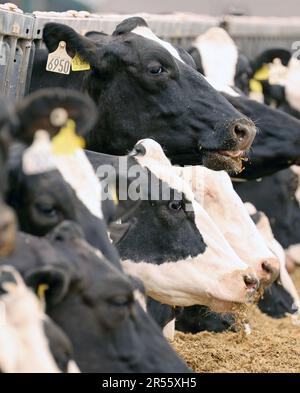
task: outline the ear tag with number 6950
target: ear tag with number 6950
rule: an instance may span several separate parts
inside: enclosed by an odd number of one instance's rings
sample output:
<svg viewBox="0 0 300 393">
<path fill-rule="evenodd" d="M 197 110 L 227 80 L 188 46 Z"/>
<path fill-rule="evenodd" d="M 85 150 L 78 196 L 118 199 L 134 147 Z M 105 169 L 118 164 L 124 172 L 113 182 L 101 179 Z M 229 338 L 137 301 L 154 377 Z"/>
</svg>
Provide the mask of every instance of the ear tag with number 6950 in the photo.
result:
<svg viewBox="0 0 300 393">
<path fill-rule="evenodd" d="M 48 55 L 48 58 L 46 68 L 47 71 L 62 74 L 70 74 L 72 59 L 68 54 L 66 50 L 66 42 L 64 41 L 60 41 L 58 48 L 53 52 Z"/>
</svg>

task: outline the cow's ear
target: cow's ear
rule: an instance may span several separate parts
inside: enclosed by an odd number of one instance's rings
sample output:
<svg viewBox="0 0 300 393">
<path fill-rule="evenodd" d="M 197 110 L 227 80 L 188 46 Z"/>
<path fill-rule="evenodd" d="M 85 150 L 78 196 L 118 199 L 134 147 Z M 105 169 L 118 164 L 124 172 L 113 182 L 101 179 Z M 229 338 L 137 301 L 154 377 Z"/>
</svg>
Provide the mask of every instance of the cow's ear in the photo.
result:
<svg viewBox="0 0 300 393">
<path fill-rule="evenodd" d="M 124 20 L 116 26 L 115 30 L 112 34 L 113 36 L 117 36 L 125 34 L 130 32 L 136 28 L 141 26 L 148 27 L 147 23 L 142 17 L 138 17 L 134 16 L 135 17 L 130 17 Z"/>
<path fill-rule="evenodd" d="M 70 27 L 66 25 L 55 23 L 49 23 L 45 25 L 43 32 L 43 39 L 49 51 L 50 52 L 54 52 L 58 47 L 60 41 L 65 41 L 67 46 L 67 51 L 70 56 L 74 57 L 76 53 L 85 61 L 89 63 L 91 66 L 95 66 L 97 62 L 97 58 L 96 53 L 97 47 L 95 43 L 90 39 L 79 34 L 74 30 Z"/>
<path fill-rule="evenodd" d="M 196 63 L 195 63 L 194 59 L 190 53 L 181 47 L 177 45 L 173 45 L 179 54 L 182 60 L 188 65 L 195 69 L 197 69 Z"/>
<path fill-rule="evenodd" d="M 43 267 L 32 270 L 27 273 L 25 278 L 26 284 L 32 288 L 39 298 L 45 299 L 47 305 L 54 305 L 59 303 L 63 299 L 67 292 L 70 284 L 71 274 L 64 269 L 53 265 L 43 266 Z"/>
<path fill-rule="evenodd" d="M 42 89 L 33 93 L 20 102 L 17 106 L 15 112 L 15 121 L 11 126 L 12 134 L 14 138 L 23 142 L 27 145 L 31 145 L 36 131 L 41 129 L 48 131 L 51 137 L 55 136 L 66 123 L 68 119 L 74 120 L 77 135 L 85 136 L 90 131 L 96 122 L 97 118 L 97 113 L 95 105 L 91 98 L 73 90 L 58 88 L 52 88 L 50 89 Z"/>
<path fill-rule="evenodd" d="M 195 64 L 195 67 L 199 73 L 200 72 L 202 75 L 206 75 L 204 73 L 203 64 L 202 66 L 202 61 L 200 53 L 198 49 L 194 47 L 190 47 L 187 52 L 192 57 Z"/>
</svg>

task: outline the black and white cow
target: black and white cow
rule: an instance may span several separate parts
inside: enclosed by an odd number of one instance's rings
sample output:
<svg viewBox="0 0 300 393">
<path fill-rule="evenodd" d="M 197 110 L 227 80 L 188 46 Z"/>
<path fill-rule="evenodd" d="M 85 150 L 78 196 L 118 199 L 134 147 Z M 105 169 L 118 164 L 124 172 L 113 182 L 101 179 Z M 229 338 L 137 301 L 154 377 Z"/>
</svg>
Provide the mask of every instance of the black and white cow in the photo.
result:
<svg viewBox="0 0 300 393">
<path fill-rule="evenodd" d="M 267 247 L 264 240 L 258 232 L 242 202 L 234 191 L 228 175 L 224 172 L 215 172 L 203 167 L 172 167 L 159 145 L 152 140 L 146 139 L 136 145 L 137 157 L 144 156 L 145 165 L 150 164 L 154 166 L 153 160 L 161 172 L 157 173 L 173 173 L 172 182 L 179 187 L 186 181 L 190 183 L 196 200 L 200 203 L 213 220 L 232 248 L 243 261 L 253 268 L 263 286 L 270 284 L 276 279 L 279 271 L 279 264 L 277 258 Z M 147 256 L 152 254 L 152 264 L 156 254 L 156 262 L 163 266 L 163 260 L 170 261 L 174 259 L 169 248 L 175 246 L 172 242 L 173 234 L 172 228 L 168 228 L 164 233 L 170 233 L 171 237 L 167 239 L 166 245 L 159 244 L 164 241 L 159 237 L 155 238 L 150 228 L 146 229 L 146 223 L 153 227 L 153 218 L 157 216 L 163 228 L 164 222 L 163 217 L 160 217 L 160 211 L 163 207 L 162 203 L 152 201 L 153 207 L 147 207 L 147 204 L 142 204 L 136 212 L 135 219 L 136 233 L 134 229 L 127 231 L 134 233 L 138 243 L 139 239 L 145 245 L 142 250 L 138 251 L 132 237 L 126 235 L 122 242 L 117 244 L 122 258 L 133 255 L 137 262 L 146 260 Z M 174 313 L 168 313 L 163 307 L 150 304 L 147 309 L 156 317 L 163 318 L 170 320 Z M 209 236 L 213 237 L 215 242 L 217 235 L 200 225 L 200 231 L 206 241 Z M 95 168 L 104 159 L 96 153 L 89 153 Z M 141 276 L 145 273 L 145 280 L 150 279 L 151 269 L 147 269 L 144 262 L 139 265 L 144 271 Z M 197 218 L 204 224 L 205 220 L 197 208 L 194 213 L 197 224 Z M 177 238 L 176 254 L 180 255 L 178 246 L 179 240 L 184 237 L 178 233 Z M 178 223 L 176 226 L 181 228 L 185 234 L 189 233 L 187 228 Z M 146 241 L 149 241 L 149 245 L 152 251 L 147 253 Z M 180 176 L 183 182 L 175 181 L 176 176 Z M 214 248 L 208 239 L 207 248 Z M 143 241 L 143 233 L 148 234 Z M 205 324 L 204 318 L 202 319 L 199 323 Z M 157 162 L 165 166 L 164 170 Z M 191 244 L 186 239 L 185 244 Z M 156 270 L 153 268 L 153 277 Z M 220 322 L 220 318 L 214 318 Z M 228 317 L 231 321 L 233 317 Z M 160 255 L 161 260 L 157 259 Z M 219 267 L 221 273 L 222 267 Z M 168 279 L 171 280 L 171 274 Z"/>
<path fill-rule="evenodd" d="M 83 37 L 67 26 L 54 23 L 46 24 L 43 37 L 49 51 L 53 52 L 62 40 L 66 42 L 68 52 L 72 57 L 77 53 L 91 66 L 91 70 L 82 72 L 83 87 L 98 105 L 99 120 L 88 138 L 88 149 L 111 154 L 126 154 L 140 138 L 153 137 L 166 149 L 167 154 L 174 163 L 182 164 L 203 162 L 207 166 L 237 171 L 241 170 L 241 162 L 235 158 L 235 151 L 245 151 L 249 149 L 255 135 L 255 128 L 252 122 L 238 112 L 205 81 L 194 68 L 184 62 L 194 63 L 188 54 L 157 38 L 141 18 L 132 18 L 121 23 L 116 29 L 112 36 L 99 35 L 98 39 L 94 33 L 89 37 Z M 39 88 L 50 76 L 45 70 L 45 62 L 36 66 L 37 71 L 33 75 L 32 83 Z M 67 75 L 60 83 L 69 79 Z"/>
<path fill-rule="evenodd" d="M 30 235 L 19 234 L 16 250 L 10 257 L 0 259 L 0 265 L 12 265 L 20 272 L 26 283 L 38 293 L 41 286 L 47 289 L 45 293 L 46 312 L 50 317 L 69 337 L 74 347 L 74 358 L 82 372 L 185 372 L 189 371 L 182 361 L 177 357 L 153 321 L 143 312 L 134 298 L 134 287 L 131 280 L 115 267 L 97 250 L 92 247 L 85 241 L 83 233 L 76 224 L 69 222 L 64 222 L 49 234 L 48 238 L 37 238 Z"/>
<path fill-rule="evenodd" d="M 237 50 L 234 44 L 230 38 L 222 29 L 214 29 L 212 34 L 204 34 L 198 38 L 201 43 L 201 62 L 206 65 L 203 71 L 205 75 L 209 75 L 208 81 L 218 90 L 222 93 L 233 106 L 246 116 L 254 121 L 260 131 L 257 135 L 252 146 L 251 150 L 248 155 L 249 161 L 244 163 L 244 170 L 237 176 L 247 179 L 254 179 L 271 174 L 297 163 L 300 155 L 300 122 L 287 114 L 250 99 L 233 88 L 236 65 Z M 216 66 L 223 59 L 226 64 L 222 66 L 222 70 Z M 228 60 L 224 58 L 224 53 L 228 51 Z"/>
<path fill-rule="evenodd" d="M 0 362 L 0 373 L 42 373 L 75 372 L 79 371 L 73 359 L 73 350 L 69 340 L 63 332 L 44 314 L 41 303 L 35 295 L 25 284 L 19 273 L 11 265 L 1 265 L 0 270 Z"/>
<path fill-rule="evenodd" d="M 138 189 L 134 197 L 142 200 L 139 206 L 130 217 L 122 219 L 122 226 L 127 225 L 126 231 L 120 237 L 114 238 L 113 232 L 112 237 L 120 254 L 123 266 L 128 273 L 141 278 L 144 283 L 147 294 L 156 300 L 169 305 L 185 306 L 193 304 L 206 304 L 217 310 L 230 309 L 233 302 L 244 302 L 247 295 L 247 286 L 250 291 L 258 284 L 254 276 L 247 276 L 246 265 L 240 260 L 203 208 L 196 201 L 192 191 L 187 183 L 176 174 L 170 166 L 162 165 L 149 154 L 148 145 L 160 146 L 152 140 L 146 139 L 137 144 L 131 155 L 122 157 L 114 157 L 93 152 L 88 152 L 88 156 L 99 176 L 103 166 L 109 164 L 118 168 L 122 161 L 122 167 L 127 168 L 128 178 L 128 192 Z M 217 286 L 213 283 L 219 282 Z"/>
</svg>

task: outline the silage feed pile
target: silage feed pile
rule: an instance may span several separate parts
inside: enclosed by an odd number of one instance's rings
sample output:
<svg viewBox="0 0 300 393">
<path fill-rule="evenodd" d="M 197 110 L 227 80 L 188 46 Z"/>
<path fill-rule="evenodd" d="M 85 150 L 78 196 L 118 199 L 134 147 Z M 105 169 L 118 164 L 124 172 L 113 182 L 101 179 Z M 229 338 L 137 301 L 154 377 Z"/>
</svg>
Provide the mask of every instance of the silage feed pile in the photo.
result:
<svg viewBox="0 0 300 393">
<path fill-rule="evenodd" d="M 239 333 L 228 332 L 224 333 L 215 333 L 203 332 L 196 334 L 185 334 L 177 331 L 175 341 L 173 344 L 176 350 L 191 368 L 197 372 L 300 372 L 300 325 L 296 326 L 291 322 L 291 318 L 287 317 L 282 319 L 273 319 L 260 312 L 256 306 L 251 306 L 248 311 L 248 315 L 252 330 L 252 332 L 249 336 Z M 298 267 L 292 276 L 299 293 L 300 291 L 300 268 Z"/>
</svg>

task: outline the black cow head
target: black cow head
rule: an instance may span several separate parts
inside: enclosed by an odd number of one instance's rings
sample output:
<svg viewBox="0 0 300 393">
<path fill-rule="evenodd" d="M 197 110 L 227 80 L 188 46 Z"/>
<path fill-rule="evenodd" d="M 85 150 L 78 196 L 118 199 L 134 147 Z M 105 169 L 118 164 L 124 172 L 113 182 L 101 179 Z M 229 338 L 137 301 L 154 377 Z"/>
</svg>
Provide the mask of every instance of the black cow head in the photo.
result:
<svg viewBox="0 0 300 393">
<path fill-rule="evenodd" d="M 92 150 L 113 154 L 126 154 L 140 138 L 152 137 L 162 145 L 173 162 L 181 164 L 202 162 L 206 165 L 216 169 L 225 169 L 238 171 L 241 167 L 240 162 L 231 155 L 226 154 L 227 151 L 248 150 L 255 135 L 253 123 L 232 108 L 206 81 L 194 68 L 184 62 L 175 48 L 170 45 L 167 50 L 161 41 L 145 38 L 134 26 L 149 31 L 148 27 L 134 21 L 133 26 L 127 21 L 118 26 L 113 36 L 101 35 L 98 40 L 81 36 L 68 26 L 52 23 L 45 25 L 43 38 L 50 52 L 54 51 L 62 40 L 67 43 L 67 51 L 72 57 L 77 53 L 91 66 L 91 70 L 86 72 L 85 87 L 98 106 L 99 121 L 88 137 L 88 147 Z"/>
<path fill-rule="evenodd" d="M 104 182 L 109 176 L 104 168 L 110 169 L 115 172 L 115 182 L 120 206 L 125 213 L 126 208 L 128 212 L 121 217 L 122 223 L 115 224 L 110 227 L 110 236 L 121 253 L 122 259 L 131 259 L 137 261 L 145 260 L 154 263 L 160 263 L 169 259 L 174 260 L 181 259 L 189 255 L 196 255 L 206 249 L 203 239 L 195 226 L 193 211 L 188 210 L 188 202 L 182 193 L 170 188 L 168 184 L 157 178 L 146 168 L 144 168 L 136 161 L 135 156 L 145 153 L 143 144 L 137 144 L 129 156 L 115 156 L 87 151 L 87 155 L 96 173 Z M 156 185 L 157 194 L 152 194 L 154 181 Z M 159 236 L 163 229 L 165 236 Z M 137 204 L 138 208 L 134 209 Z"/>
<path fill-rule="evenodd" d="M 72 187 L 67 183 L 58 170 L 53 170 L 49 172 L 33 175 L 26 175 L 22 170 L 21 164 L 16 165 L 10 168 L 10 190 L 8 194 L 7 201 L 15 210 L 18 217 L 21 230 L 37 236 L 44 236 L 51 230 L 64 220 L 70 220 L 79 224 L 83 230 L 88 241 L 93 245 L 98 248 L 112 261 L 118 262 L 118 258 L 114 249 L 111 245 L 106 230 L 106 225 L 110 223 L 115 217 L 115 208 L 114 203 L 110 200 L 106 200 L 104 204 L 99 201 L 103 215 L 102 219 L 93 215 L 78 197 Z"/>
<path fill-rule="evenodd" d="M 39 236 L 43 236 L 64 220 L 71 220 L 77 222 L 83 229 L 87 240 L 96 247 L 101 249 L 108 258 L 118 263 L 118 257 L 108 238 L 106 230 L 106 223 L 114 219 L 115 209 L 113 201 L 108 199 L 102 207 L 100 194 L 99 198 L 90 190 L 95 205 L 99 206 L 99 215 L 96 217 L 83 200 L 78 197 L 78 192 L 74 188 L 74 182 L 79 174 L 81 167 L 86 159 L 81 149 L 82 157 L 73 161 L 72 174 L 73 182 L 69 183 L 55 165 L 39 170 L 39 165 L 36 172 L 27 172 L 24 168 L 24 157 L 28 151 L 27 146 L 33 147 L 40 129 L 45 130 L 51 138 L 56 136 L 63 125 L 71 119 L 76 125 L 77 137 L 86 133 L 95 122 L 95 108 L 91 99 L 73 91 L 58 89 L 51 89 L 38 92 L 29 96 L 16 108 L 14 116 L 15 122 L 9 126 L 16 140 L 23 143 L 15 143 L 11 146 L 9 162 L 9 191 L 7 197 L 7 201 L 15 210 L 19 219 L 21 230 Z M 95 177 L 93 184 L 98 181 L 90 167 L 90 176 L 86 171 L 81 175 Z M 63 142 L 64 147 L 73 142 L 69 140 Z M 48 153 L 41 160 L 47 162 Z M 90 186 L 85 184 L 82 188 Z"/>
</svg>

